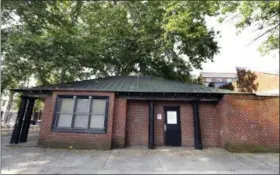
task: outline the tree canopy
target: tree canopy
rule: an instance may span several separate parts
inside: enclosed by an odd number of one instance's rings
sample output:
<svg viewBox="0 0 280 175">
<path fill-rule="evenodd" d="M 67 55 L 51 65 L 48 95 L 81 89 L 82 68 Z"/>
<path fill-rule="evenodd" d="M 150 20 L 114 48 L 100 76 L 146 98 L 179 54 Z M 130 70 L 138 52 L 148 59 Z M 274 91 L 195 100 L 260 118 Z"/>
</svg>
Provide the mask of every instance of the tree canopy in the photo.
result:
<svg viewBox="0 0 280 175">
<path fill-rule="evenodd" d="M 257 34 L 257 37 L 253 41 L 263 38 L 263 42 L 259 48 L 262 54 L 267 54 L 272 50 L 279 49 L 279 28 L 280 20 L 279 22 L 280 12 L 280 8 L 279 1 L 225 1 L 221 3 L 221 14 L 223 15 L 221 18 L 221 22 L 225 20 L 235 19 L 237 21 L 235 24 L 237 29 L 239 29 L 239 32 L 243 30 L 248 27 L 252 27 Z"/>
<path fill-rule="evenodd" d="M 255 73 L 249 70 L 242 69 L 238 69 L 240 70 L 237 70 L 237 79 L 236 83 L 238 91 L 243 92 L 256 92 L 258 89 L 259 84 L 256 82 L 257 76 Z"/>
<path fill-rule="evenodd" d="M 193 68 L 200 69 L 202 63 L 212 59 L 219 49 L 218 44 L 215 40 L 216 31 L 206 28 L 205 15 L 213 16 L 217 14 L 218 2 L 170 1 L 125 1 L 121 2 L 113 1 L 8 1 L 2 2 L 2 21 L 4 25 L 1 29 L 3 63 L 2 70 L 2 89 L 18 86 L 20 82 L 28 81 L 29 77 L 34 77 L 38 85 L 45 85 L 53 83 L 65 82 L 82 79 L 86 79 L 93 76 L 100 77 L 137 74 L 146 75 L 153 75 L 183 81 L 190 81 L 190 72 Z"/>
</svg>

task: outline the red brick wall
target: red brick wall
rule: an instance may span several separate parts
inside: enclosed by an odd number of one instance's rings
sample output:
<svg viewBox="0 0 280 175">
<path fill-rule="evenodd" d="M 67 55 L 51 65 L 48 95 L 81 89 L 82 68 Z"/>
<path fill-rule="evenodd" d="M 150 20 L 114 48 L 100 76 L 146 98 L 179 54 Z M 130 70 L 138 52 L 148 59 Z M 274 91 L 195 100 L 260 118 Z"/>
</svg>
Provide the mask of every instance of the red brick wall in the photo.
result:
<svg viewBox="0 0 280 175">
<path fill-rule="evenodd" d="M 199 105 L 200 123 L 202 141 L 202 145 L 205 147 L 218 147 L 220 146 L 219 137 L 218 123 L 217 110 L 217 104 L 203 103 Z"/>
<path fill-rule="evenodd" d="M 167 101 L 154 101 L 154 128 L 155 138 L 154 142 L 156 146 L 163 146 L 165 137 L 164 136 L 164 127 L 165 119 L 164 106 L 180 106 L 181 132 L 182 146 L 194 146 L 194 137 L 193 114 L 192 106 L 189 102 Z M 148 145 L 148 117 L 149 113 L 148 102 L 141 101 L 130 101 L 128 104 L 127 132 L 127 146 L 136 145 Z M 201 127 L 202 137 L 203 146 L 207 147 L 210 146 L 219 146 L 218 132 L 217 127 L 215 123 L 217 119 L 216 116 L 216 106 L 212 104 L 200 104 Z M 160 120 L 157 119 L 157 114 L 162 114 L 162 119 Z"/>
<path fill-rule="evenodd" d="M 161 146 L 164 145 L 164 131 L 165 115 L 163 107 L 166 106 L 180 106 L 181 133 L 182 146 L 194 146 L 194 136 L 193 115 L 193 111 L 191 103 L 187 102 L 169 101 L 159 101 L 155 103 L 155 145 Z M 218 133 L 216 123 L 217 118 L 216 117 L 216 107 L 214 104 L 210 104 L 202 103 L 199 108 L 200 118 L 201 130 L 202 140 L 203 146 L 207 147 L 210 146 L 218 146 Z M 162 114 L 162 120 L 157 120 L 157 114 Z"/>
<path fill-rule="evenodd" d="M 148 135 L 149 107 L 147 101 L 128 101 L 124 98 L 116 98 L 113 92 L 74 92 L 56 91 L 52 96 L 45 98 L 45 105 L 42 120 L 39 142 L 40 145 L 49 146 L 60 146 L 67 147 L 73 144 L 73 147 L 110 149 L 112 147 L 120 147 L 138 145 L 148 146 Z M 218 104 L 202 103 L 199 108 L 202 139 L 203 147 L 218 147 L 223 146 L 227 143 L 240 144 L 268 145 L 276 147 L 279 146 L 279 97 L 259 97 L 251 95 L 226 95 Z M 107 129 L 107 134 L 68 133 L 56 132 L 51 131 L 55 101 L 57 94 L 86 95 L 91 95 L 110 96 Z M 193 112 L 191 103 L 179 101 L 154 101 L 155 133 L 155 146 L 164 146 L 164 120 L 165 122 L 164 106 L 180 106 L 182 146 L 194 146 L 194 137 Z M 157 114 L 162 114 L 162 120 L 157 120 Z"/>
<path fill-rule="evenodd" d="M 39 145 L 50 147 L 68 147 L 71 145 L 75 148 L 90 148 L 107 149 L 111 149 L 111 146 L 113 119 L 114 104 L 115 98 L 115 94 L 111 92 L 93 92 L 79 91 L 81 92 L 73 91 L 56 91 L 50 97 L 46 97 L 42 119 L 41 129 L 40 130 Z M 75 133 L 59 132 L 55 132 L 51 131 L 53 116 L 54 108 L 56 100 L 56 96 L 61 94 L 68 95 L 84 95 L 105 96 L 109 96 L 108 122 L 107 123 L 107 134 L 99 134 Z"/>
<path fill-rule="evenodd" d="M 148 114 L 149 108 L 148 103 L 144 101 L 128 101 L 127 116 L 127 121 L 126 126 L 127 124 L 126 131 L 126 145 L 129 146 L 139 145 L 143 145 L 147 146 L 148 144 L 148 122 L 149 116 L 148 118 L 149 112 Z"/>
<path fill-rule="evenodd" d="M 113 120 L 114 120 L 113 125 L 112 141 L 113 147 L 117 148 L 121 148 L 124 147 L 125 141 L 126 122 L 127 103 L 127 100 L 124 98 L 116 98 L 115 101 L 114 113 Z"/>
<path fill-rule="evenodd" d="M 180 106 L 181 131 L 181 134 L 182 146 L 189 146 L 193 147 L 194 145 L 194 128 L 193 115 L 193 111 L 192 106 L 190 103 L 186 102 L 182 102 Z"/>
<path fill-rule="evenodd" d="M 226 143 L 235 144 L 242 144 L 261 145 L 266 146 L 279 147 L 279 97 L 259 97 L 251 95 L 225 95 L 222 101 L 218 104 L 218 108 L 217 108 L 219 120 L 220 139 L 221 145 L 225 145 Z"/>
<path fill-rule="evenodd" d="M 161 103 L 157 102 L 155 102 L 154 105 L 154 142 L 155 146 L 163 146 L 164 144 L 164 125 L 165 121 L 164 110 Z M 161 120 L 157 120 L 157 114 L 161 114 L 162 118 Z"/>
<path fill-rule="evenodd" d="M 182 146 L 193 146 L 194 144 L 194 134 L 192 108 L 191 104 L 182 102 L 175 101 L 157 101 L 154 103 L 155 111 L 154 115 L 155 125 L 155 145 L 158 146 L 163 146 L 165 138 L 164 134 L 165 114 L 164 110 L 164 106 L 180 106 L 180 110 L 181 130 L 181 136 Z M 159 120 L 157 118 L 157 114 L 161 114 L 163 119 Z"/>
</svg>

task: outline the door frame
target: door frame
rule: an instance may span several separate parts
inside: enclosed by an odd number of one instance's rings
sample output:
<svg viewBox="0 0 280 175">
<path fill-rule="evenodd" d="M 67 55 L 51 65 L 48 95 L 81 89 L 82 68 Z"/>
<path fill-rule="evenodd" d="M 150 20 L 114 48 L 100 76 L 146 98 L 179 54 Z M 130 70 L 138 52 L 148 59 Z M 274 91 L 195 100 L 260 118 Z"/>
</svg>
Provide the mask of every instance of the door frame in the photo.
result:
<svg viewBox="0 0 280 175">
<path fill-rule="evenodd" d="M 181 134 L 182 136 L 181 125 L 181 121 L 180 116 L 181 118 L 180 111 L 180 106 L 163 106 L 164 112 L 164 145 L 167 146 L 169 146 L 166 143 L 166 131 L 165 127 L 168 127 L 166 126 L 167 124 L 167 111 L 177 111 L 177 125 L 179 126 L 180 142 L 180 146 L 182 146 L 182 138 Z"/>
</svg>

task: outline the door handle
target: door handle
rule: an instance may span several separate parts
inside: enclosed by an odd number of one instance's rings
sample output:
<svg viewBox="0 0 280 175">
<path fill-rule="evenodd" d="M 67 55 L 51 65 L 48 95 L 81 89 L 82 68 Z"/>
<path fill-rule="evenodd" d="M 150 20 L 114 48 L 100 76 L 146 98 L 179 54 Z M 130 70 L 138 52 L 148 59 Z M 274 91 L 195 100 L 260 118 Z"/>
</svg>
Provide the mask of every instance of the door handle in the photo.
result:
<svg viewBox="0 0 280 175">
<path fill-rule="evenodd" d="M 164 126 L 164 130 L 165 132 L 167 128 L 166 127 L 166 123 Z"/>
</svg>

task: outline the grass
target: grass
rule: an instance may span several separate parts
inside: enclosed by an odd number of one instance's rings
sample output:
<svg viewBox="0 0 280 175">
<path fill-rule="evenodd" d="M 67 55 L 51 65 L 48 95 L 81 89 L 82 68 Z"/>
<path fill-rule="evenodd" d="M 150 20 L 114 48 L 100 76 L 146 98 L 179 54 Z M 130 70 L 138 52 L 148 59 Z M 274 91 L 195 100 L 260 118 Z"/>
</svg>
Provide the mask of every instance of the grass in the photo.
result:
<svg viewBox="0 0 280 175">
<path fill-rule="evenodd" d="M 279 145 L 277 149 L 277 147 L 267 146 L 259 145 L 243 144 L 234 144 L 227 142 L 225 145 L 225 149 L 231 152 L 238 153 L 279 153 Z"/>
</svg>

